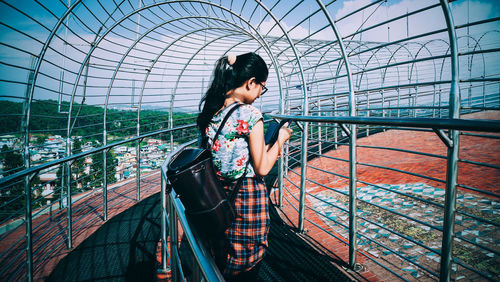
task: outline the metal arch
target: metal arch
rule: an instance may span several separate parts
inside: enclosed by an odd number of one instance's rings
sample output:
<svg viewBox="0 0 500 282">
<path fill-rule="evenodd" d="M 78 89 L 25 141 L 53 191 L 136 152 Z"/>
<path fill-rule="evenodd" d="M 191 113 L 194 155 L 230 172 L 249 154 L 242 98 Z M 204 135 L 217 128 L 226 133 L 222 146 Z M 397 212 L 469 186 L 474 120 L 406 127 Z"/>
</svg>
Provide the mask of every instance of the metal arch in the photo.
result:
<svg viewBox="0 0 500 282">
<path fill-rule="evenodd" d="M 372 59 L 374 56 L 380 68 L 381 64 L 380 61 L 377 55 L 378 55 L 379 52 L 377 52 L 383 49 L 381 47 L 380 49 L 372 50 L 370 50 L 372 53 L 370 57 L 368 59 L 364 67 L 365 70 L 368 65 L 368 64 Z M 369 43 L 361 42 L 359 46 L 356 48 L 360 48 L 362 46 L 368 46 L 368 44 Z M 390 52 L 390 50 L 386 47 L 382 47 L 385 48 Z M 360 54 L 361 53 L 357 53 L 358 57 Z M 382 70 L 381 68 L 381 77 L 382 75 Z M 362 76 L 364 73 L 366 72 L 362 72 Z M 353 47 L 353 51 L 355 50 Z M 384 80 L 383 78 L 382 81 Z M 385 77 L 385 74 L 384 75 Z"/>
<path fill-rule="evenodd" d="M 307 106 L 307 94 L 305 90 L 306 85 L 305 82 L 301 63 L 300 62 L 300 58 L 293 42 L 289 36 L 287 32 L 282 25 L 277 19 L 273 13 L 263 4 L 261 0 L 255 0 L 271 17 L 278 25 L 286 37 L 293 51 L 298 63 L 300 71 L 301 71 L 301 77 L 303 85 L 305 98 L 304 101 L 305 101 L 304 105 Z M 307 114 L 307 111 L 303 113 Z M 305 106 L 304 109 L 306 108 Z"/>
<path fill-rule="evenodd" d="M 381 66 L 380 61 L 378 57 L 378 52 L 371 50 L 372 54 L 371 55 L 366 62 L 367 63 L 363 66 L 363 70 L 365 70 L 372 59 L 374 57 L 379 67 Z M 370 98 L 369 92 L 366 92 L 366 108 L 368 109 L 365 114 L 365 115 L 369 117 L 371 112 L 370 109 Z M 369 84 L 369 80 L 367 72 L 363 71 L 362 73 L 361 71 L 360 84 L 361 84 L 364 75 L 366 74 L 366 79 L 368 86 Z M 356 48 L 361 48 L 361 46 L 367 46 L 368 44 L 364 42 L 360 42 L 358 47 Z M 367 136 L 369 133 L 369 127 L 367 127 L 366 130 Z M 382 70 L 380 70 L 380 76 L 382 76 Z M 360 54 L 358 52 L 357 56 L 360 58 Z M 383 97 L 382 99 L 382 108 L 383 106 Z M 355 50 L 354 47 L 353 50 Z M 381 49 L 376 49 L 379 50 Z"/>
<path fill-rule="evenodd" d="M 216 7 L 220 9 L 230 13 L 231 15 L 235 15 L 233 11 L 226 8 L 226 7 L 209 2 L 203 1 L 196 1 L 197 3 L 201 3 L 205 4 L 209 6 L 213 9 L 213 7 Z M 262 36 L 261 36 L 259 31 L 254 28 L 251 24 L 241 17 L 241 15 L 236 15 L 237 17 L 238 18 L 246 24 L 252 29 L 256 32 L 259 37 L 263 42 L 266 47 L 267 45 L 267 44 Z M 269 57 L 274 61 L 274 65 L 277 66 L 277 63 L 275 59 L 274 60 L 274 55 L 269 48 L 268 46 L 267 48 L 269 49 L 267 53 L 268 53 Z M 176 91 L 179 80 L 178 80 L 174 89 L 173 97 L 174 95 L 175 97 L 175 91 Z M 171 1 L 174 2 L 191 2 L 193 1 L 180 0 L 178 1 Z M 279 76 L 278 78 L 278 82 L 280 85 L 280 90 L 281 88 L 281 84 Z M 252 37 L 259 42 L 256 37 L 253 36 L 253 35 L 249 35 Z M 280 73 L 277 70 L 276 68 L 276 73 Z M 248 34 L 245 30 L 241 30 Z M 289 41 L 290 45 L 293 42 Z M 171 111 L 173 106 L 174 105 L 171 105 Z M 184 70 L 183 70 L 179 76 L 181 75 Z"/>
<path fill-rule="evenodd" d="M 308 115 L 308 95 L 306 89 L 306 85 L 302 68 L 298 54 L 297 50 L 288 34 L 280 22 L 276 18 L 274 14 L 259 0 L 255 0 L 272 18 L 278 25 L 286 37 L 297 59 L 297 60 L 301 74 L 301 78 L 303 87 L 304 101 L 303 111 L 304 115 Z M 303 148 L 301 156 L 302 162 L 305 162 L 307 158 L 307 146 L 308 124 L 309 123 L 305 122 L 303 127 L 302 144 Z M 301 171 L 301 199 L 304 198 L 305 200 L 305 182 L 306 166 L 302 164 Z M 299 219 L 299 229 L 303 232 L 303 217 L 304 207 L 301 208 L 302 212 L 300 217 L 302 220 Z"/>
<path fill-rule="evenodd" d="M 232 15 L 234 15 L 234 13 L 232 10 L 228 10 L 226 7 L 219 5 L 214 4 L 210 2 L 200 1 L 195 1 L 198 3 L 203 3 L 208 5 L 213 9 L 214 6 L 220 9 L 228 12 Z M 264 37 L 262 37 L 258 31 L 248 22 L 246 20 L 242 19 L 240 15 L 236 15 L 237 17 L 255 31 L 259 36 L 261 40 L 265 43 Z M 252 35 L 248 33 L 243 29 L 240 29 L 244 32 L 248 35 L 249 35 L 253 38 L 259 42 L 257 38 Z M 272 59 L 274 58 L 273 54 L 269 48 L 268 53 Z M 225 22 L 234 25 L 234 24 L 230 22 L 224 21 Z M 277 65 L 276 63 L 275 61 L 275 65 Z M 174 89 L 177 88 L 176 86 Z M 237 24 L 236 27 L 238 27 Z M 184 1 L 179 1 L 182 2 Z M 187 1 L 190 2 L 192 1 Z"/>
<path fill-rule="evenodd" d="M 64 14 L 59 20 L 49 35 L 42 48 L 36 62 L 31 83 L 31 88 L 28 84 L 29 89 L 28 98 L 24 102 L 27 107 L 23 107 L 23 118 L 22 123 L 24 134 L 24 165 L 28 168 L 30 167 L 29 144 L 29 140 L 31 109 L 31 105 L 33 98 L 36 82 L 44 56 L 56 32 L 67 17 L 80 2 L 82 0 L 77 0 L 72 6 L 68 8 Z M 26 207 L 25 206 L 26 215 L 25 213 L 26 221 L 25 219 L 26 237 L 26 264 L 28 277 L 28 281 L 33 281 L 33 252 L 32 241 L 33 239 L 31 235 L 32 231 L 31 191 L 29 175 L 25 179 Z M 71 248 L 71 237 L 69 237 L 68 244 Z M 68 210 L 68 214 L 70 214 L 70 210 Z"/>
<path fill-rule="evenodd" d="M 226 36 L 222 36 L 212 40 L 203 46 L 196 52 L 195 52 L 187 62 L 182 70 L 179 75 L 174 88 L 173 89 L 173 93 L 171 97 L 170 110 L 170 125 L 172 128 L 173 124 L 173 120 L 171 120 L 172 116 L 174 99 L 176 94 L 176 91 L 182 75 L 183 74 L 187 67 L 194 58 L 202 49 L 221 38 L 222 38 Z M 249 33 L 244 30 L 241 31 L 243 32 L 255 40 L 260 43 L 259 40 Z M 242 42 L 239 43 L 231 47 L 229 50 L 240 44 L 244 43 Z M 274 58 L 270 55 L 271 59 L 273 59 Z"/>
<path fill-rule="evenodd" d="M 139 136 L 140 132 L 140 115 L 142 107 L 142 100 L 145 87 L 148 78 L 150 73 L 154 66 L 162 55 L 176 42 L 187 36 L 189 34 L 198 32 L 198 31 L 207 29 L 209 28 L 202 28 L 202 29 L 191 32 L 187 34 L 184 34 L 179 37 L 173 41 L 166 47 L 162 50 L 152 62 L 152 63 L 149 68 L 150 71 L 147 72 L 145 77 L 144 78 L 141 89 L 139 99 L 137 118 L 138 119 L 137 126 L 137 136 Z M 137 183 L 137 191 L 141 190 L 140 189 L 140 181 L 138 180 Z M 138 179 L 140 174 L 140 169 L 138 169 L 136 174 Z M 137 195 L 138 199 L 140 197 L 140 193 L 138 191 Z M 140 143 L 138 143 L 138 151 L 139 153 L 139 149 Z"/>
<path fill-rule="evenodd" d="M 123 62 L 132 49 L 136 46 L 136 44 L 140 41 L 151 32 L 158 28 L 158 27 L 166 25 L 176 21 L 180 21 L 185 19 L 194 18 L 205 18 L 215 20 L 220 20 L 220 19 L 205 17 L 200 17 L 188 16 L 190 17 L 185 17 L 173 19 L 162 23 L 154 27 L 153 27 L 147 31 L 139 37 L 130 45 L 128 50 L 124 53 L 120 61 L 119 61 L 111 78 L 110 83 L 108 87 L 108 91 L 106 94 L 106 100 L 105 109 L 107 109 L 111 90 L 113 84 L 119 69 L 121 66 Z M 104 117 L 104 124 L 106 124 L 106 120 L 107 114 L 105 110 Z M 185 38 L 185 34 L 184 36 L 180 37 L 180 39 Z M 190 34 L 194 32 L 191 32 L 187 34 Z M 106 126 L 104 125 L 104 126 L 106 130 Z M 151 69 L 148 70 L 151 71 Z"/>
<path fill-rule="evenodd" d="M 420 44 L 421 46 L 415 54 L 415 59 L 417 58 L 421 50 L 425 49 L 432 58 L 433 54 L 432 53 L 427 46 L 429 44 L 433 41 L 432 40 L 424 43 L 421 43 L 415 42 L 416 44 Z M 434 79 L 436 82 L 437 78 L 436 63 L 434 59 L 432 59 L 432 61 L 434 68 Z M 409 80 L 411 78 L 413 74 L 413 67 L 416 65 L 413 62 L 410 72 Z M 416 87 L 416 90 L 414 104 L 416 104 L 416 101 L 418 93 L 418 87 Z M 415 70 L 417 77 L 416 81 L 418 84 L 418 70 L 415 66 Z M 435 100 L 435 85 L 433 85 L 434 93 L 433 97 Z M 413 113 L 415 117 L 416 115 L 416 108 Z M 434 105 L 434 100 L 433 102 L 433 107 Z"/>
<path fill-rule="evenodd" d="M 160 52 L 158 54 L 156 58 L 152 60 L 152 63 L 149 68 L 151 70 L 153 69 L 155 65 L 158 61 L 161 56 L 163 56 L 166 51 L 175 43 L 183 38 L 187 35 L 192 33 L 196 33 L 204 30 L 211 29 L 226 29 L 232 31 L 231 29 L 227 28 L 202 28 L 190 32 L 186 34 L 184 34 L 177 38 L 173 41 L 166 47 Z M 147 72 L 142 84 L 139 101 L 139 109 L 141 109 L 142 104 L 142 100 L 143 94 L 147 80 L 151 71 Z M 229 34 L 228 36 L 237 35 L 235 34 Z"/>
<path fill-rule="evenodd" d="M 407 46 L 408 44 L 408 42 L 407 42 L 400 44 L 398 42 L 399 47 L 394 50 L 391 55 L 389 59 L 387 64 L 389 64 L 392 59 L 396 57 L 395 56 L 399 50 L 403 49 L 407 51 L 408 55 L 411 56 L 413 55 Z M 397 90 L 398 94 L 398 98 L 397 102 L 398 108 L 400 104 L 400 89 L 398 86 Z M 400 85 L 401 78 L 399 74 L 399 65 L 397 65 L 398 75 L 398 85 Z M 385 78 L 387 71 L 388 68 L 384 68 L 384 81 L 385 83 Z M 397 110 L 398 116 L 400 115 L 400 111 L 399 109 Z"/>
<path fill-rule="evenodd" d="M 334 47 L 332 46 L 329 47 L 329 48 L 322 53 L 317 62 L 316 65 L 319 65 L 320 63 L 326 56 L 329 51 L 330 50 Z M 318 68 L 314 68 L 313 74 L 313 80 L 314 78 L 315 77 L 318 70 Z M 332 66 L 329 64 L 326 65 L 330 71 L 331 73 L 332 71 Z"/>
<path fill-rule="evenodd" d="M 475 44 L 472 52 L 475 52 L 477 47 L 479 46 L 479 50 L 483 50 L 481 47 L 480 42 L 484 36 L 493 31 L 488 31 L 481 35 L 479 39 L 476 40 L 476 39 L 469 35 L 466 35 L 465 37 L 473 40 L 477 43 Z M 486 73 L 486 63 L 484 53 L 481 54 L 483 61 L 483 77 L 485 77 Z M 484 95 L 485 87 L 486 82 L 483 82 L 483 107 L 485 107 L 485 93 Z M 471 54 L 470 63 L 470 65 L 472 65 L 474 56 L 476 54 L 472 53 L 474 54 Z M 472 69 L 469 70 L 469 74 L 471 74 L 472 70 Z M 494 31 L 492 32 L 500 33 L 499 31 Z"/>
<path fill-rule="evenodd" d="M 453 226 L 454 226 L 456 206 L 456 193 L 458 166 L 459 130 L 450 130 L 449 135 L 454 146 L 448 147 L 447 158 L 446 184 L 444 220 L 443 225 L 443 236 L 441 252 L 440 273 L 440 281 L 450 281 L 450 274 L 452 258 L 452 248 L 454 233 Z M 448 2 L 444 0 L 440 0 L 440 2 L 448 29 L 448 33 L 450 44 L 451 66 L 451 79 L 449 103 L 449 118 L 459 118 L 460 114 L 459 109 L 460 105 L 458 80 L 459 72 L 458 49 L 456 32 L 453 17 Z"/>
<path fill-rule="evenodd" d="M 383 46 L 380 48 L 378 48 L 374 50 L 373 48 L 368 48 L 366 52 L 370 51 L 374 51 L 370 57 L 369 60 L 374 56 L 379 64 L 379 68 L 381 65 L 379 59 L 377 55 L 382 49 L 386 49 L 389 55 L 390 53 L 391 55 L 391 51 L 387 46 Z M 380 86 L 383 87 L 385 80 L 387 72 L 387 68 L 385 68 L 383 72 L 381 68 L 381 82 Z M 383 109 L 385 102 L 384 97 L 384 91 L 382 90 L 380 91 L 381 97 L 381 103 Z M 382 116 L 385 117 L 385 109 L 382 110 Z M 363 43 L 361 43 L 362 45 L 366 46 L 369 44 Z M 362 53 L 363 52 L 357 52 L 358 55 Z M 399 71 L 398 73 L 398 82 L 399 80 Z M 399 69 L 399 65 L 395 67 Z"/>
<path fill-rule="evenodd" d="M 178 0 L 174 0 L 176 1 L 172 1 L 161 3 L 156 3 L 152 5 L 146 6 L 138 10 L 137 10 L 130 14 L 125 17 L 126 18 L 127 18 L 131 15 L 146 8 L 148 8 L 162 4 L 169 4 L 176 3 L 181 2 L 179 3 L 187 2 L 191 2 L 202 3 L 207 5 L 211 7 L 216 7 L 222 10 L 224 10 L 230 13 L 230 14 L 234 14 L 233 10 L 228 10 L 227 8 L 220 5 L 217 5 L 213 3 L 204 1 L 196 1 Z M 255 30 L 251 24 L 242 19 L 240 15 L 237 15 L 240 20 L 242 20 L 250 27 Z M 116 22 L 111 29 L 110 27 L 110 31 L 115 25 L 116 27 Z M 291 40 L 289 40 L 289 43 L 292 44 Z M 278 78 L 278 82 L 280 83 L 279 76 Z M 270 55 L 271 59 L 274 56 Z M 260 34 L 257 30 L 256 33 Z M 123 19 L 119 21 L 123 21 Z"/>
<path fill-rule="evenodd" d="M 33 74 L 32 85 L 29 92 L 29 96 L 27 100 L 27 104 L 29 105 L 26 109 L 26 111 L 23 116 L 23 122 L 25 134 L 25 152 L 29 147 L 29 133 L 31 110 L 31 105 L 33 98 L 36 83 L 42 62 L 46 52 L 51 42 L 57 31 L 66 18 L 81 1 L 82 0 L 77 0 L 72 6 L 68 8 L 64 14 L 59 20 L 54 27 L 48 37 L 37 59 Z"/>
<path fill-rule="evenodd" d="M 130 52 L 136 45 L 139 42 L 150 33 L 160 27 L 170 23 L 196 17 L 192 17 L 188 17 L 176 18 L 162 23 L 158 25 L 151 28 L 145 32 L 139 37 L 131 44 L 118 63 L 112 76 L 110 82 L 106 96 L 105 108 L 104 112 L 103 131 L 103 144 L 106 145 L 107 143 L 107 112 L 110 95 L 113 84 L 119 69 L 123 62 Z M 136 199 L 140 201 L 140 170 L 139 165 L 136 172 L 137 186 L 137 195 Z M 106 172 L 104 172 L 104 191 L 106 191 L 107 187 Z M 137 125 L 137 134 L 139 137 L 140 124 L 138 120 Z M 138 163 L 140 163 L 139 148 L 139 144 L 137 150 L 138 150 L 137 155 Z M 105 221 L 107 218 L 107 209 L 105 206 L 104 211 L 105 211 L 104 215 Z M 103 152 L 104 166 L 106 166 L 106 156 Z M 141 110 L 142 109 L 138 108 L 138 118 L 139 119 Z M 141 102 L 143 92 L 141 90 L 141 97 L 140 95 Z M 104 192 L 104 197 L 106 197 L 107 192 Z M 148 74 L 151 70 L 149 68 Z M 213 18 L 209 19 L 218 20 Z M 140 144 L 140 141 L 137 143 Z M 105 171 L 105 168 L 102 169 Z"/>
<path fill-rule="evenodd" d="M 356 254 L 357 250 L 356 235 L 357 231 L 356 224 L 356 180 L 356 129 L 356 125 L 352 124 L 351 127 L 349 155 L 350 155 L 349 170 L 350 179 L 349 188 L 349 231 L 349 264 L 351 268 L 355 268 L 356 264 Z M 349 89 L 349 112 L 350 116 L 356 116 L 356 111 L 355 96 L 349 60 L 346 51 L 343 40 L 338 31 L 334 22 L 325 6 L 320 0 L 316 0 L 330 24 L 339 42 L 342 55 L 344 59 L 348 79 Z"/>
</svg>

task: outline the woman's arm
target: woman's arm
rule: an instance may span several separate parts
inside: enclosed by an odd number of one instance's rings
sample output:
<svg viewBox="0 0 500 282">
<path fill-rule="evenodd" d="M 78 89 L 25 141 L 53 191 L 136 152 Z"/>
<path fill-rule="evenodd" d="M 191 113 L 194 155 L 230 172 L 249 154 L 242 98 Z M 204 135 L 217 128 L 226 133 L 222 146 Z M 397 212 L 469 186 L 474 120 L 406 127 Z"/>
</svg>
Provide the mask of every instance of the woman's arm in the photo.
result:
<svg viewBox="0 0 500 282">
<path fill-rule="evenodd" d="M 272 147 L 266 146 L 264 139 L 264 130 L 263 121 L 259 120 L 253 127 L 250 133 L 249 138 L 250 153 L 253 161 L 253 166 L 256 174 L 260 176 L 264 176 L 268 174 L 271 169 L 279 156 L 283 145 L 291 136 L 292 130 L 284 125 L 280 130 L 279 134 L 278 139 Z"/>
</svg>

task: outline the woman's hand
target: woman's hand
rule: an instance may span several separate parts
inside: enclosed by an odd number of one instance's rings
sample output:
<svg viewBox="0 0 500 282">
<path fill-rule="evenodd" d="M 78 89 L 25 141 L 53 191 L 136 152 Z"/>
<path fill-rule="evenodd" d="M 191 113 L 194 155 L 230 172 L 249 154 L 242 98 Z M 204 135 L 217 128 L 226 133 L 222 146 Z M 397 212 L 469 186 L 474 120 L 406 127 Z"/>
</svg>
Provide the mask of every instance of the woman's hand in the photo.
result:
<svg viewBox="0 0 500 282">
<path fill-rule="evenodd" d="M 259 120 L 254 126 L 250 133 L 249 138 L 250 151 L 253 162 L 254 169 L 255 173 L 261 176 L 265 176 L 271 169 L 278 158 L 281 154 L 281 149 L 283 145 L 290 137 L 292 133 L 292 129 L 288 128 L 284 125 L 280 129 L 277 142 L 272 146 L 266 145 L 264 141 L 264 128 L 262 120 Z"/>
<path fill-rule="evenodd" d="M 280 129 L 278 139 L 276 143 L 277 143 L 279 149 L 278 150 L 278 154 L 277 158 L 280 158 L 282 155 L 283 151 L 282 149 L 285 142 L 290 138 L 293 131 L 292 129 L 288 127 L 288 123 L 285 123 Z"/>
<path fill-rule="evenodd" d="M 287 122 L 281 127 L 279 132 L 278 141 L 281 145 L 285 143 L 291 136 L 293 132 L 293 130 L 287 126 L 290 124 Z"/>
</svg>

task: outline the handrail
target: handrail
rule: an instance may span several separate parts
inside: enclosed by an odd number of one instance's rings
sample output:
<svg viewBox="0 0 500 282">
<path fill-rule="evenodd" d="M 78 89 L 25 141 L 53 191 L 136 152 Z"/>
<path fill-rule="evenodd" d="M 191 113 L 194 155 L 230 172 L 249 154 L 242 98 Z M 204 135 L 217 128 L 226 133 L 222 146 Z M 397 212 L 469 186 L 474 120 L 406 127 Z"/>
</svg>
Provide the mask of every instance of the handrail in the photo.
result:
<svg viewBox="0 0 500 282">
<path fill-rule="evenodd" d="M 52 161 L 27 169 L 21 171 L 10 175 L 6 177 L 0 178 L 0 186 L 19 178 L 27 176 L 33 173 L 36 173 L 44 169 L 83 157 L 85 156 L 94 154 L 114 147 L 123 144 L 128 143 L 139 140 L 156 135 L 187 128 L 194 127 L 197 125 L 193 124 L 188 124 L 190 125 L 185 125 L 167 129 L 152 132 L 131 138 L 116 142 L 87 151 L 83 152 L 59 159 Z"/>
<path fill-rule="evenodd" d="M 175 217 L 179 220 L 183 230 L 183 234 L 188 241 L 189 245 L 203 275 L 207 281 L 224 281 L 224 279 L 217 267 L 213 259 L 203 244 L 198 242 L 202 242 L 201 238 L 194 229 L 191 229 L 187 220 L 184 207 L 174 190 L 170 189 L 168 193 L 168 197 L 171 207 L 170 212 L 175 213 Z M 168 168 L 167 167 L 172 157 L 179 153 L 183 149 L 195 143 L 198 140 L 192 140 L 181 145 L 169 154 L 161 167 L 162 187 L 162 204 L 167 204 L 167 197 L 166 186 L 168 186 L 167 172 Z M 170 259 L 172 275 L 174 282 L 176 277 L 174 274 L 178 272 L 181 268 L 177 263 L 177 259 L 172 257 L 178 254 L 176 240 L 171 239 L 171 248 L 175 248 L 175 251 L 171 253 L 171 259 Z M 166 230 L 167 224 L 170 229 L 169 236 L 177 236 L 176 232 L 171 229 L 177 224 L 173 222 L 167 222 L 166 206 L 162 206 L 162 221 L 161 219 L 162 230 Z M 162 234 L 162 255 L 166 253 L 166 245 L 167 239 L 166 234 Z"/>
<path fill-rule="evenodd" d="M 500 120 L 478 120 L 454 118 L 412 118 L 360 117 L 352 116 L 334 117 L 294 115 L 281 115 L 272 113 L 268 115 L 275 119 L 288 119 L 294 121 L 321 123 L 337 123 L 347 135 L 357 135 L 357 131 L 350 131 L 345 124 L 378 125 L 404 128 L 410 130 L 417 130 L 417 128 L 431 128 L 449 148 L 458 147 L 458 144 L 453 141 L 444 130 L 457 131 L 472 131 L 500 133 Z M 452 258 L 453 262 L 484 277 L 491 279 L 493 277 L 486 274 L 477 272 L 472 267 L 461 261 L 454 258 L 451 252 L 451 248 L 442 248 L 440 253 L 441 259 L 440 263 L 441 267 L 447 262 L 447 258 Z M 443 281 L 449 280 L 449 273 L 441 274 L 422 266 L 417 262 L 402 256 L 401 258 Z M 467 239 L 462 236 L 456 236 L 458 238 L 495 254 L 497 252 L 483 244 L 476 244 Z M 444 233 L 452 231 L 453 225 L 443 225 L 440 230 Z M 368 238 L 363 234 L 359 234 L 369 241 L 385 248 L 387 247 L 379 244 L 376 240 Z M 387 270 L 392 271 L 376 261 L 376 258 L 365 256 L 370 260 L 385 268 Z M 446 188 L 444 197 L 456 196 L 450 194 L 450 189 Z M 285 188 L 300 205 L 302 200 L 297 198 L 289 191 Z M 299 186 L 287 178 L 290 183 L 298 190 Z M 397 234 L 395 231 L 384 227 L 385 230 L 393 234 Z M 445 205 L 443 208 L 445 212 L 449 212 L 450 207 Z M 363 203 L 372 205 L 371 202 L 361 200 Z M 331 189 L 327 187 L 308 179 L 318 185 Z M 360 217 L 360 219 L 370 222 L 366 218 Z M 415 218 L 410 218 L 403 216 L 416 222 Z M 349 223 L 349 232 L 353 227 Z M 308 208 L 318 213 L 313 207 Z M 349 158 L 348 162 L 353 162 L 352 158 Z M 367 185 L 371 183 L 360 181 Z M 448 155 L 447 162 L 451 162 Z M 299 210 L 292 205 L 297 212 Z M 412 239 L 406 239 L 414 243 Z M 350 239 L 348 245 L 352 244 Z M 346 176 L 336 175 L 343 177 L 348 178 Z M 350 193 L 348 197 L 353 197 Z M 419 242 L 417 245 L 423 246 Z M 393 215 L 397 213 L 392 211 Z M 325 216 L 324 214 L 319 213 L 320 215 Z M 397 273 L 396 275 L 401 278 Z"/>
<path fill-rule="evenodd" d="M 395 118 L 369 117 L 357 117 L 353 116 L 339 117 L 311 116 L 289 115 L 269 114 L 270 117 L 278 119 L 290 119 L 294 121 L 316 122 L 333 123 L 339 123 L 373 125 L 402 126 L 417 128 L 449 129 L 453 129 L 469 131 L 490 132 L 500 132 L 500 120 L 479 120 L 443 118 L 407 118 L 403 117 Z"/>
</svg>

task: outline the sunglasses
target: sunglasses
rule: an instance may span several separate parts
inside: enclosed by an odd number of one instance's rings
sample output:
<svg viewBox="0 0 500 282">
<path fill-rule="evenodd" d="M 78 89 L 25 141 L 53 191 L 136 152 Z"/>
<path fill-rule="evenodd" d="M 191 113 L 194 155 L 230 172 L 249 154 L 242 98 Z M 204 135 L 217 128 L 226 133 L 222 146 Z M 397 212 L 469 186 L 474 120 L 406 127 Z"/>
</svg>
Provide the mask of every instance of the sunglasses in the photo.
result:
<svg viewBox="0 0 500 282">
<path fill-rule="evenodd" d="M 264 85 L 262 83 L 258 83 L 262 86 L 262 91 L 260 95 L 261 95 L 261 96 L 267 92 L 268 88 Z"/>
</svg>

